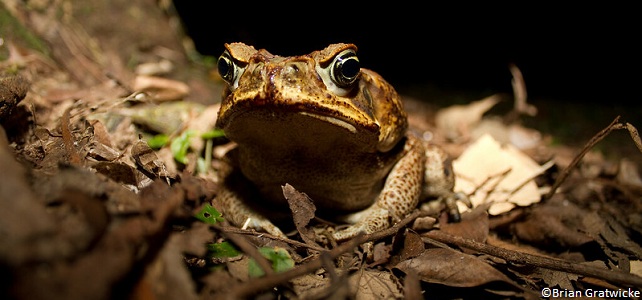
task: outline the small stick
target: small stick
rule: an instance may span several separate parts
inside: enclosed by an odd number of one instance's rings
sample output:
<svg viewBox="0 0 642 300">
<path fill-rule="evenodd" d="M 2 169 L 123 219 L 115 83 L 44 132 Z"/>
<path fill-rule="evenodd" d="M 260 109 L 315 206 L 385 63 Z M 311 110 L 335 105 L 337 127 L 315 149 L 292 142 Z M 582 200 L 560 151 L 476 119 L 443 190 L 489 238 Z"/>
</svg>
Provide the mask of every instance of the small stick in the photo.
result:
<svg viewBox="0 0 642 300">
<path fill-rule="evenodd" d="M 266 275 L 270 275 L 275 274 L 270 263 L 257 249 L 254 245 L 250 243 L 247 239 L 240 234 L 231 232 L 227 232 L 223 230 L 221 226 L 215 226 L 223 235 L 229 239 L 245 253 L 255 260 L 257 264 L 263 271 Z"/>
<path fill-rule="evenodd" d="M 529 116 L 535 116 L 537 113 L 537 108 L 527 103 L 527 93 L 525 81 L 522 74 L 521 70 L 514 64 L 510 64 L 509 68 L 513 78 L 511 82 L 513 88 L 515 105 L 514 103 L 514 111 L 518 114 L 525 114 Z"/>
<path fill-rule="evenodd" d="M 599 142 L 603 139 L 612 131 L 619 128 L 621 126 L 618 126 L 619 122 L 620 116 L 617 116 L 608 126 L 599 132 L 594 136 L 589 141 L 583 148 L 582 150 L 573 160 L 562 172 L 558 177 L 548 193 L 545 197 L 545 199 L 550 199 L 555 193 L 557 189 L 562 184 L 583 158 L 587 152 L 595 146 Z"/>
</svg>

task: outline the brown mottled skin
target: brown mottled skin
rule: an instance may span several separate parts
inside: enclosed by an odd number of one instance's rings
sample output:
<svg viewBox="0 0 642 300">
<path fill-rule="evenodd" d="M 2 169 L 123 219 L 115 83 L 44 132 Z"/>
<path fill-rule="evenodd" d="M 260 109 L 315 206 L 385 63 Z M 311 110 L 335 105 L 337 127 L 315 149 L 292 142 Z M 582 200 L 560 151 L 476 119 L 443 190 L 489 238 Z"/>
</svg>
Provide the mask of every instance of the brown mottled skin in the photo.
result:
<svg viewBox="0 0 642 300">
<path fill-rule="evenodd" d="M 226 179 L 214 203 L 232 223 L 262 229 L 277 235 L 282 235 L 281 231 L 268 220 L 271 210 L 286 208 L 281 186 L 287 183 L 311 197 L 322 217 L 335 219 L 342 214 L 341 219 L 355 224 L 334 233 L 336 240 L 345 240 L 361 232 L 370 233 L 387 228 L 416 208 L 420 197 L 436 196 L 452 202 L 453 176 L 449 161 L 443 151 L 406 135 L 407 119 L 400 98 L 393 88 L 375 72 L 357 67 L 352 75 L 349 67 L 330 73 L 336 63 L 357 52 L 353 44 L 333 44 L 323 50 L 300 56 L 280 57 L 241 43 L 225 44 L 226 51 L 218 62 L 226 63 L 221 71 L 225 72 L 231 69 L 236 72 L 221 74 L 228 84 L 219 113 L 217 124 L 237 146 L 229 155 L 233 169 L 224 173 Z M 344 72 L 351 78 L 346 84 L 334 80 Z"/>
</svg>

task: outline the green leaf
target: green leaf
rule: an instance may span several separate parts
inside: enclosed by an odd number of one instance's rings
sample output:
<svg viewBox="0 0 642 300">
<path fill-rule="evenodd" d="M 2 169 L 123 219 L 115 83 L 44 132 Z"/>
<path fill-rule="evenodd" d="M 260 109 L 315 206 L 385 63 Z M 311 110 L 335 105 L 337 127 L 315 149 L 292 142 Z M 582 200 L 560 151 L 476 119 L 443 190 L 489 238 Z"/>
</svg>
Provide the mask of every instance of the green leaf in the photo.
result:
<svg viewBox="0 0 642 300">
<path fill-rule="evenodd" d="M 211 257 L 220 258 L 235 257 L 241 254 L 231 243 L 227 242 L 222 242 L 220 243 L 216 243 L 208 244 L 207 247 L 208 251 L 209 249 L 209 254 Z"/>
<path fill-rule="evenodd" d="M 260 277 L 264 275 L 265 275 L 264 271 L 260 268 L 254 259 L 250 259 L 248 265 L 248 272 L 250 277 Z"/>
<path fill-rule="evenodd" d="M 269 250 L 275 250 L 271 254 L 271 260 L 273 264 L 273 268 L 275 272 L 280 273 L 278 272 L 283 272 L 293 268 L 294 266 L 294 262 L 287 251 L 282 248 L 275 248 Z"/>
<path fill-rule="evenodd" d="M 201 138 L 206 139 L 211 139 L 215 138 L 224 137 L 225 135 L 224 131 L 221 129 L 213 129 L 211 130 L 206 132 L 202 134 L 201 133 Z"/>
<path fill-rule="evenodd" d="M 266 247 L 262 247 L 258 249 L 262 255 L 272 263 L 272 269 L 277 273 L 286 271 L 294 267 L 294 262 L 287 251 L 285 249 L 277 247 L 272 248 Z M 257 277 L 263 276 L 264 274 L 263 270 L 259 267 L 257 263 L 252 259 L 249 264 L 249 272 L 250 276 Z"/>
<path fill-rule="evenodd" d="M 178 137 L 174 139 L 171 143 L 170 148 L 175 160 L 183 164 L 187 164 L 187 151 L 189 148 L 189 142 L 191 137 L 195 135 L 195 132 L 192 130 L 186 130 Z"/>
<path fill-rule="evenodd" d="M 207 224 L 214 224 L 218 222 L 222 222 L 224 220 L 221 213 L 209 204 L 207 204 L 203 206 L 203 208 L 197 213 L 196 213 L 194 217 L 203 222 Z"/>
<path fill-rule="evenodd" d="M 165 134 L 158 134 L 147 140 L 147 142 L 150 148 L 155 149 L 159 149 L 161 148 L 169 142 L 169 136 Z"/>
</svg>

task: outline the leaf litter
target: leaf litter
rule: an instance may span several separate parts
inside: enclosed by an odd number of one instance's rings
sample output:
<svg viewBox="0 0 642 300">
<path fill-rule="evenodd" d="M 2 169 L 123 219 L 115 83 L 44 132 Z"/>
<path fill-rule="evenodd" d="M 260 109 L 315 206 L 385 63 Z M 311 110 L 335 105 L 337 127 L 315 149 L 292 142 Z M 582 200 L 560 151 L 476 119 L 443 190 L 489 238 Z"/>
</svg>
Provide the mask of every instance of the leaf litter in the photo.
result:
<svg viewBox="0 0 642 300">
<path fill-rule="evenodd" d="M 472 103 L 439 110 L 433 124 L 415 110 L 409 110 L 413 130 L 424 130 L 456 157 L 457 190 L 466 193 L 475 205 L 469 210 L 462 207 L 462 222 L 450 224 L 446 215 L 429 216 L 419 210 L 390 229 L 338 244 L 330 238 L 334 225 L 314 216 L 314 199 L 286 184 L 283 195 L 289 201 L 295 233 L 286 238 L 230 227 L 209 203 L 216 195 L 226 163 L 220 154 L 231 148 L 225 139 L 211 133 L 218 105 L 201 100 L 218 98 L 221 82 L 212 82 L 204 71 L 194 70 L 195 78 L 176 76 L 177 70 L 193 68 L 180 58 L 183 48 L 175 47 L 173 60 L 158 49 L 139 54 L 138 75 L 123 64 L 132 53 L 110 44 L 98 34 L 102 54 L 113 58 L 107 67 L 73 23 L 63 23 L 48 14 L 16 4 L 9 10 L 26 26 L 56 49 L 51 57 L 23 44 L 20 37 L 11 37 L 8 60 L 0 62 L 0 169 L 4 173 L 0 188 L 0 269 L 12 279 L 2 283 L 2 297 L 18 298 L 104 299 L 125 297 L 179 299 L 279 296 L 291 298 L 346 298 L 459 297 L 536 298 L 544 287 L 569 290 L 641 288 L 642 185 L 636 164 L 626 158 L 613 163 L 590 151 L 617 129 L 631 133 L 631 143 L 642 149 L 636 127 L 617 118 L 584 147 L 563 158 L 562 151 L 548 145 L 542 134 L 519 124 L 520 115 L 536 116 L 537 108 L 527 102 L 524 79 L 516 66 L 512 66 L 515 106 L 508 115 L 492 115 L 492 108 L 504 97 L 496 94 Z M 75 36 L 73 41 L 45 35 L 36 24 L 46 19 L 53 23 L 63 37 Z M 146 141 L 161 134 L 167 138 L 152 149 Z M 172 37 L 158 36 L 159 44 L 172 45 Z M 156 27 L 169 26 L 161 20 L 150 17 Z M 135 39 L 136 31 L 116 36 Z M 107 77 L 100 69 L 116 70 Z M 408 102 L 407 108 L 422 104 Z"/>
</svg>

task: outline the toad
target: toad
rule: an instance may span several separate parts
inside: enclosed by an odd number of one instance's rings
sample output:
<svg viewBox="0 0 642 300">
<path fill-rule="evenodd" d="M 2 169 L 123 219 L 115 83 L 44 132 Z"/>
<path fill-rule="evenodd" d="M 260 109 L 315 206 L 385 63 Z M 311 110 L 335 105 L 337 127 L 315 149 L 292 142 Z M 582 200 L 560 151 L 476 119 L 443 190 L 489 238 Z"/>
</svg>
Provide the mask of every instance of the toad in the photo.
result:
<svg viewBox="0 0 642 300">
<path fill-rule="evenodd" d="M 213 203 L 232 224 L 249 226 L 283 237 L 282 231 L 270 221 L 270 215 L 281 210 L 289 211 L 281 187 L 288 183 L 311 198 L 321 216 L 346 221 L 352 225 L 333 233 L 335 240 L 346 240 L 362 232 L 369 233 L 388 228 L 414 210 L 422 199 L 436 198 L 445 203 L 457 217 L 455 202 L 459 196 L 453 192 L 454 178 L 450 161 L 444 151 L 407 134 L 408 122 L 401 100 L 395 89 L 378 74 L 360 66 L 356 45 L 349 44 L 333 44 L 322 50 L 299 56 L 283 57 L 240 43 L 225 44 L 225 50 L 218 60 L 218 71 L 227 84 L 216 124 L 236 146 L 228 155 L 233 169 L 226 173 L 223 185 Z"/>
</svg>

